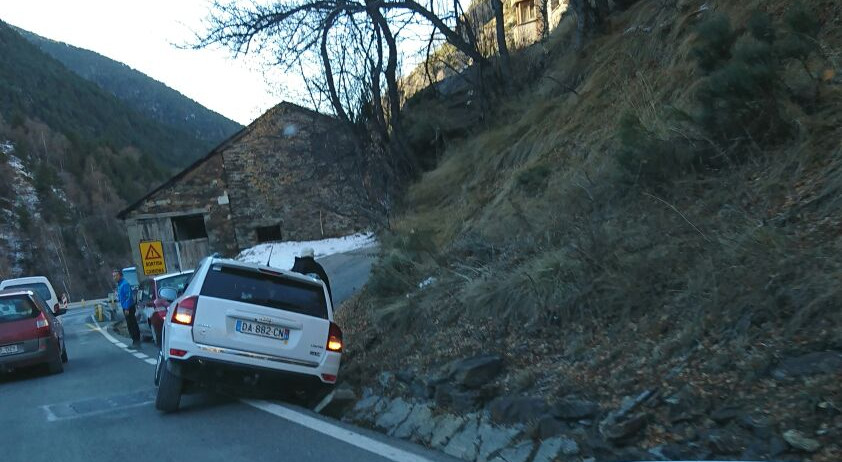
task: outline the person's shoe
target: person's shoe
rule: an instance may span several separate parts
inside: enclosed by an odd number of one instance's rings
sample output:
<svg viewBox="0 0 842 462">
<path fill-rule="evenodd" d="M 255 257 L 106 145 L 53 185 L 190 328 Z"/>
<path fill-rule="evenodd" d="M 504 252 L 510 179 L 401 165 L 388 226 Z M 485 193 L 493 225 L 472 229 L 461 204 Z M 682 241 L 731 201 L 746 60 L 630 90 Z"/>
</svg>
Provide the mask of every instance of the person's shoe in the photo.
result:
<svg viewBox="0 0 842 462">
<path fill-rule="evenodd" d="M 134 340 L 132 343 L 132 348 L 137 349 L 139 349 L 141 345 L 141 342 L 138 340 Z"/>
</svg>

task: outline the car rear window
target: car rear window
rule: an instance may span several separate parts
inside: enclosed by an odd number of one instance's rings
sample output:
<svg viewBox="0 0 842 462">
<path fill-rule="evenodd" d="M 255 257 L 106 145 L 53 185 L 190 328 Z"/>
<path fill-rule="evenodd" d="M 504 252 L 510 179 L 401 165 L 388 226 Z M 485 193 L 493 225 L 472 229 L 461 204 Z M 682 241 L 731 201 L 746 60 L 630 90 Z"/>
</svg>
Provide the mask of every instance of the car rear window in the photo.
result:
<svg viewBox="0 0 842 462">
<path fill-rule="evenodd" d="M 0 323 L 16 321 L 24 319 L 37 317 L 40 312 L 28 297 L 23 295 L 4 297 L 0 298 Z"/>
<path fill-rule="evenodd" d="M 44 300 L 49 301 L 52 297 L 49 289 L 47 285 L 43 283 L 27 283 L 25 284 L 9 285 L 4 288 L 9 289 L 27 289 L 31 290 L 35 292 Z"/>
<path fill-rule="evenodd" d="M 276 275 L 222 265 L 213 265 L 208 272 L 200 293 L 207 296 L 270 307 L 325 319 L 328 318 L 324 292 L 322 286 L 299 281 Z"/>
</svg>

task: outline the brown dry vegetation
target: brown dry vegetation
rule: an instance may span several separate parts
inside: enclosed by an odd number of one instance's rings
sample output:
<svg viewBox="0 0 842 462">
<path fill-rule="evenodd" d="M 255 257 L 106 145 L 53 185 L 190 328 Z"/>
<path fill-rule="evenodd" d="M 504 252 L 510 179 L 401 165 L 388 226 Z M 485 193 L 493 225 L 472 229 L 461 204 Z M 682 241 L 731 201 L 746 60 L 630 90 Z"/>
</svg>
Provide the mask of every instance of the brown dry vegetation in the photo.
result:
<svg viewBox="0 0 842 462">
<path fill-rule="evenodd" d="M 509 375 L 500 382 L 504 391 L 556 396 L 579 392 L 610 406 L 626 395 L 656 387 L 664 394 L 686 387 L 717 405 L 733 403 L 771 420 L 782 430 L 795 427 L 813 435 L 819 429 L 824 448 L 814 459 L 828 460 L 842 455 L 842 422 L 817 411 L 820 400 L 842 408 L 838 374 L 788 382 L 774 382 L 767 373 L 780 359 L 812 351 L 842 350 L 842 227 L 842 84 L 842 6 L 831 0 L 805 1 L 822 26 L 818 39 L 820 50 L 806 63 L 818 84 L 810 104 L 794 97 L 780 101 L 782 117 L 793 130 L 779 141 L 726 145 L 710 137 L 693 118 L 698 111 L 697 92 L 704 78 L 690 55 L 698 38 L 694 30 L 710 11 L 699 11 L 704 2 L 643 0 L 627 11 L 613 14 L 606 30 L 577 55 L 569 50 L 569 23 L 563 23 L 544 47 L 548 52 L 540 75 L 532 75 L 517 95 L 502 102 L 490 125 L 448 145 L 437 167 L 412 186 L 394 232 L 383 237 L 383 256 L 365 293 L 344 306 L 339 316 L 349 343 L 345 376 L 356 382 L 368 382 L 380 371 L 417 367 L 422 372 L 451 359 L 491 350 L 505 355 Z M 639 120 L 639 130 L 669 147 L 670 160 L 705 152 L 718 162 L 684 163 L 682 174 L 665 165 L 667 180 L 651 182 L 620 167 L 623 117 Z M 759 8 L 780 22 L 792 1 L 707 2 L 740 29 Z M 781 75 L 794 95 L 813 82 L 799 63 L 787 65 Z M 660 425 L 650 425 L 646 438 L 650 444 L 681 439 Z M 532 371 L 537 380 L 524 391 L 514 384 L 520 370 Z M 422 289 L 417 285 L 430 276 L 436 281 Z"/>
</svg>

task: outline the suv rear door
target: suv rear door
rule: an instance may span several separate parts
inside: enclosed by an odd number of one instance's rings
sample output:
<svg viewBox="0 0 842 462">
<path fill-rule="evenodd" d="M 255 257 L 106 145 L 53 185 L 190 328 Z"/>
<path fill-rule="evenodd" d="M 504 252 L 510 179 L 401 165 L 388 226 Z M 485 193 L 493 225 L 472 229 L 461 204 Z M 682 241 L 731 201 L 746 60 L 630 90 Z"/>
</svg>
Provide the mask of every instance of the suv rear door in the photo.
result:
<svg viewBox="0 0 842 462">
<path fill-rule="evenodd" d="M 216 262 L 211 264 L 202 285 L 196 308 L 193 336 L 196 343 L 282 357 L 296 363 L 317 366 L 325 352 L 330 323 L 324 288 L 321 284 L 302 280 L 279 272 L 231 265 Z"/>
</svg>

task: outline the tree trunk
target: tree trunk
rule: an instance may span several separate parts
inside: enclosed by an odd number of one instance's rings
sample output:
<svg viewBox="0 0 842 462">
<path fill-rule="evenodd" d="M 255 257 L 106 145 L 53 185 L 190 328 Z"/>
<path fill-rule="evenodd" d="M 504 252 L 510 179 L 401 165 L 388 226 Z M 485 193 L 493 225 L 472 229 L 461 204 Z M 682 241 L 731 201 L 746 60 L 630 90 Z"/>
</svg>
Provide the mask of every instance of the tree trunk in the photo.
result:
<svg viewBox="0 0 842 462">
<path fill-rule="evenodd" d="M 501 60 L 501 77 L 506 88 L 510 89 L 512 85 L 510 57 L 506 42 L 505 23 L 502 0 L 490 0 L 494 10 L 496 30 L 496 39 L 499 53 Z"/>
</svg>

